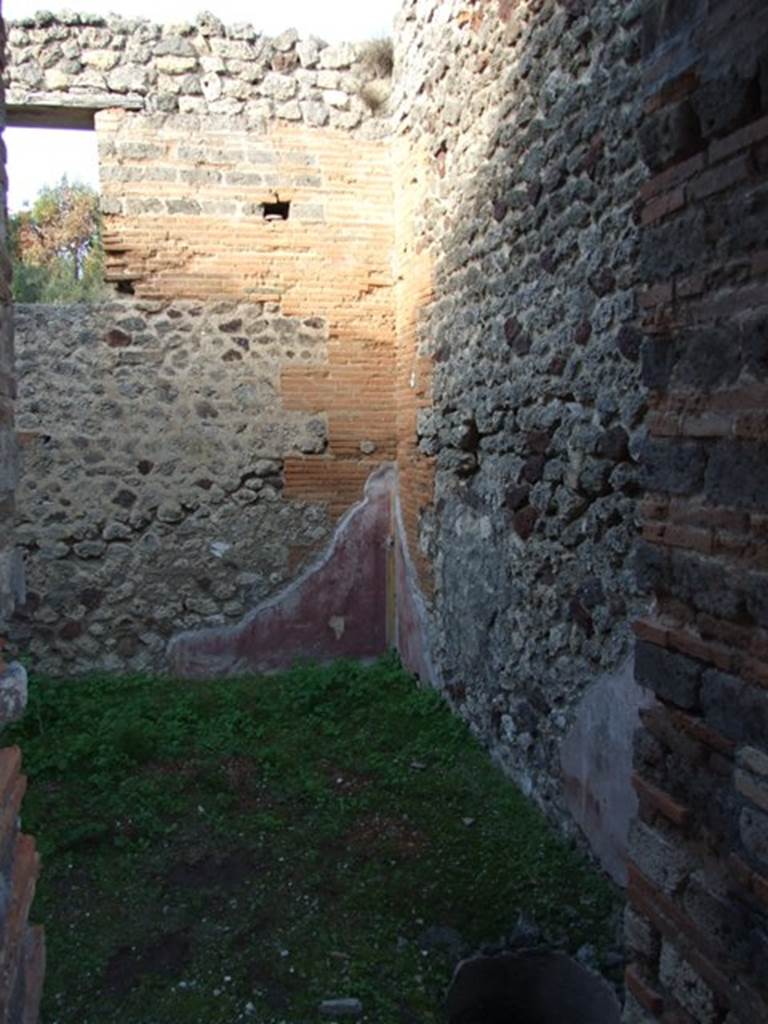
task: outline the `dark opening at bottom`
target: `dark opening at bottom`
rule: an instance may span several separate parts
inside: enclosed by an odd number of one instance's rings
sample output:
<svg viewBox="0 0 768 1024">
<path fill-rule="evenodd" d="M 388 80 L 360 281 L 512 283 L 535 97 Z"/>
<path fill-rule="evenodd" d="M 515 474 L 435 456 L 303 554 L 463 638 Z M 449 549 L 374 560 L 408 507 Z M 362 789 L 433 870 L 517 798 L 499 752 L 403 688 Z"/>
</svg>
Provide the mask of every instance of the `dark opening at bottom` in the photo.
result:
<svg viewBox="0 0 768 1024">
<path fill-rule="evenodd" d="M 463 961 L 458 967 L 447 996 L 447 1015 L 449 1024 L 619 1024 L 620 1009 L 617 997 L 604 979 L 562 953 L 521 953 L 489 957 L 482 956 Z"/>
</svg>

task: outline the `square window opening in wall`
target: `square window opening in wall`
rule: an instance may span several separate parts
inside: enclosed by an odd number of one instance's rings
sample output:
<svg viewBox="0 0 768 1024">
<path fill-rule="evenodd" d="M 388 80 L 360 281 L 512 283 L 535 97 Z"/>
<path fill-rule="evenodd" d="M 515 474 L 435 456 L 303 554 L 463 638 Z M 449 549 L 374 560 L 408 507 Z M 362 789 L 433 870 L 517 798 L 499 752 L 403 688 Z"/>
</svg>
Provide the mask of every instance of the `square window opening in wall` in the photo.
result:
<svg viewBox="0 0 768 1024">
<path fill-rule="evenodd" d="M 275 193 L 274 201 L 266 201 L 261 204 L 263 212 L 263 216 L 264 220 L 271 221 L 288 220 L 290 212 L 290 201 L 280 200 L 279 196 Z"/>
<path fill-rule="evenodd" d="M 77 109 L 75 116 L 57 107 L 8 107 L 8 128 L 4 134 L 7 151 L 9 231 L 13 299 L 19 303 L 71 303 L 96 302 L 113 296 L 113 290 L 105 281 L 97 138 L 94 128 L 94 112 Z"/>
</svg>

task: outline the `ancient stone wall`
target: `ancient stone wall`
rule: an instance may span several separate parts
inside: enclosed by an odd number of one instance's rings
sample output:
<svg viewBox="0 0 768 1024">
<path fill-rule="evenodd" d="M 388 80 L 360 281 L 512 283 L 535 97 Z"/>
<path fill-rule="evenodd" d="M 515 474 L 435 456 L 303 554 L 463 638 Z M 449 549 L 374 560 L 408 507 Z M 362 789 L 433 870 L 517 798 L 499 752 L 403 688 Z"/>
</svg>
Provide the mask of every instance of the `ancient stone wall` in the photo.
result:
<svg viewBox="0 0 768 1024">
<path fill-rule="evenodd" d="M 640 817 L 632 835 L 627 936 L 634 962 L 628 971 L 628 1022 L 668 1020 L 757 1024 L 768 1019 L 768 429 L 768 10 L 757 0 L 648 5 L 643 28 L 643 153 L 652 174 L 639 196 L 643 228 L 637 264 L 644 284 L 642 378 L 651 392 L 650 436 L 644 455 L 643 539 L 638 556 L 640 578 L 654 598 L 654 613 L 638 622 L 637 679 L 657 696 L 658 704 L 646 714 L 635 748 Z"/>
<path fill-rule="evenodd" d="M 225 29 L 205 15 L 193 25 L 164 29 L 141 22 L 71 16 L 35 18 L 11 27 L 10 97 L 19 116 L 86 105 L 95 115 L 100 158 L 108 278 L 122 293 L 169 302 L 184 299 L 280 303 L 284 316 L 326 320 L 327 350 L 316 359 L 285 368 L 279 385 L 286 409 L 328 415 L 327 445 L 321 467 L 302 458 L 285 464 L 287 491 L 331 503 L 336 516 L 361 495 L 363 482 L 375 467 L 395 454 L 391 382 L 394 364 L 391 255 L 393 223 L 390 149 L 387 142 L 366 137 L 386 134 L 387 119 L 369 113 L 359 132 L 352 113 L 369 109 L 354 95 L 361 81 L 372 73 L 370 62 L 355 63 L 360 46 L 331 47 L 287 33 L 275 40 L 266 39 L 247 26 Z M 182 103 L 166 80 L 169 74 L 179 86 L 193 77 L 202 90 L 206 76 L 240 83 L 245 92 L 237 101 Z M 93 79 L 86 66 L 95 48 L 109 56 L 121 73 L 142 68 L 144 85 L 136 95 L 109 86 L 104 96 L 101 70 Z M 327 116 L 295 120 L 259 92 L 276 79 L 300 106 L 328 101 Z M 21 70 L 45 65 L 58 73 L 32 88 Z M 264 203 L 289 202 L 288 220 L 274 219 Z M 330 86 L 348 88 L 344 100 Z"/>
<path fill-rule="evenodd" d="M 425 640 L 439 686 L 526 791 L 564 825 L 575 815 L 614 874 L 621 878 L 624 842 L 631 808 L 629 748 L 639 698 L 631 680 L 631 619 L 643 605 L 629 561 L 637 530 L 638 468 L 645 400 L 638 378 L 636 197 L 644 174 L 637 141 L 640 25 L 638 3 L 466 3 L 410 0 L 401 11 L 397 28 L 394 107 L 401 177 L 398 252 L 409 259 L 400 288 L 399 452 L 404 531 L 424 596 L 431 601 Z M 414 266 L 420 267 L 421 284 L 408 280 Z"/>
<path fill-rule="evenodd" d="M 95 124 L 100 144 L 108 276 L 119 294 L 98 308 L 20 310 L 21 419 L 25 465 L 20 530 L 32 583 L 17 635 L 52 672 L 163 666 L 168 639 L 174 666 L 192 676 L 269 666 L 262 652 L 374 653 L 387 643 L 386 592 L 397 586 L 396 640 L 406 664 L 440 688 L 501 763 L 565 830 L 580 825 L 606 869 L 623 880 L 629 820 L 637 809 L 629 866 L 627 1024 L 758 1024 L 768 1017 L 768 627 L 767 608 L 768 324 L 768 15 L 761 0 L 518 0 L 406 0 L 397 25 L 393 145 L 387 120 L 361 98 L 370 79 L 385 74 L 358 49 L 222 26 L 208 15 L 175 30 L 115 19 L 40 16 L 12 28 L 11 116 L 15 123 Z M 14 464 L 12 335 L 6 300 L 0 336 L 0 518 L 13 515 Z M 19 578 L 5 531 L 0 540 L 0 621 Z M 15 753 L 0 768 L 8 821 L 23 790 Z M 35 850 L 12 830 L 23 891 L 29 895 Z M 393 513 L 394 565 L 388 553 L 393 460 L 400 480 Z M 29 963 L 41 963 L 33 932 Z"/>
<path fill-rule="evenodd" d="M 311 360 L 284 366 L 279 386 L 285 408 L 327 417 L 327 445 L 322 462 L 292 456 L 285 465 L 287 493 L 331 503 L 337 515 L 361 495 L 363 482 L 376 465 L 395 456 L 392 381 L 394 361 L 394 315 L 392 309 L 392 197 L 389 147 L 385 143 L 360 140 L 346 132 L 270 123 L 253 130 L 243 119 L 158 117 L 111 111 L 97 115 L 103 183 L 107 277 L 138 296 L 171 301 L 181 298 L 279 302 L 284 316 L 325 320 L 328 346 Z M 263 207 L 276 193 L 291 204 L 288 220 L 265 220 Z"/>
<path fill-rule="evenodd" d="M 27 779 L 21 773 L 21 754 L 16 746 L 0 750 L 0 1019 L 11 1024 L 37 1024 L 45 961 L 44 929 L 30 924 L 29 919 L 39 868 L 39 858 L 34 839 L 21 833 L 19 817 Z M 13 547 L 14 492 L 17 484 L 17 463 L 14 424 L 15 375 L 13 334 L 13 311 L 10 294 L 10 266 L 7 249 L 5 148 L 1 137 L 5 119 L 4 93 L 0 83 L 0 728 L 21 715 L 26 699 L 26 674 L 20 665 L 3 661 L 3 647 L 10 616 L 22 590 L 20 563 Z M 0 69 L 5 59 L 5 30 L 0 9 Z"/>
<path fill-rule="evenodd" d="M 269 41 L 246 27 L 226 30 L 203 17 L 193 26 L 170 29 L 115 19 L 100 20 L 39 18 L 11 27 L 10 108 L 19 124 L 81 108 L 92 111 L 98 141 L 107 279 L 116 286 L 116 301 L 99 307 L 19 311 L 20 411 L 28 483 L 22 501 L 21 536 L 29 561 L 30 593 L 17 639 L 33 649 L 37 664 L 53 672 L 164 666 L 164 649 L 173 632 L 230 624 L 299 575 L 330 537 L 335 522 L 360 499 L 369 476 L 395 456 L 392 184 L 389 144 L 377 138 L 387 126 L 356 95 L 371 63 L 354 64 L 360 48 L 297 40 L 294 32 Z M 376 610 L 383 622 L 350 648 L 348 634 L 330 647 L 339 653 L 370 653 L 370 636 L 384 649 L 384 587 Z M 324 628 L 331 639 L 344 615 L 334 608 Z"/>
<path fill-rule="evenodd" d="M 9 618 L 22 588 L 20 565 L 14 545 L 13 528 L 15 505 L 15 493 L 18 477 L 18 459 L 14 420 L 14 402 L 16 395 L 14 355 L 14 328 L 10 289 L 10 265 L 7 253 L 5 198 L 7 190 L 5 171 L 5 148 L 0 151 L 0 184 L 2 188 L 2 206 L 0 210 L 0 639 L 4 637 Z M 4 125 L 4 94 L 0 85 L 0 98 L 3 114 L 0 131 Z M 3 53 L 5 38 L 3 29 Z"/>
<path fill-rule="evenodd" d="M 325 320 L 283 317 L 275 304 L 227 302 L 152 302 L 128 299 L 93 305 L 16 307 L 23 474 L 20 489 L 17 540 L 27 557 L 27 598 L 14 627 L 14 638 L 45 670 L 58 674 L 99 669 L 161 669 L 168 640 L 178 631 L 209 623 L 235 621 L 285 582 L 330 535 L 331 520 L 325 506 L 284 498 L 285 460 L 324 452 L 327 441 L 327 416 L 283 409 L 279 381 L 285 367 L 314 365 L 327 358 L 328 330 Z"/>
<path fill-rule="evenodd" d="M 302 39 L 291 29 L 274 38 L 266 37 L 249 24 L 225 26 L 211 14 L 202 14 L 192 23 L 161 27 L 145 20 L 63 13 L 56 15 L 45 13 L 13 23 L 9 28 L 8 103 L 11 124 L 88 124 L 97 109 L 120 108 L 150 113 L 231 116 L 244 115 L 252 125 L 276 118 L 283 122 L 356 131 L 369 136 L 381 135 L 387 123 L 378 116 L 387 93 L 386 56 L 360 45 L 345 43 L 331 46 L 313 37 Z"/>
</svg>

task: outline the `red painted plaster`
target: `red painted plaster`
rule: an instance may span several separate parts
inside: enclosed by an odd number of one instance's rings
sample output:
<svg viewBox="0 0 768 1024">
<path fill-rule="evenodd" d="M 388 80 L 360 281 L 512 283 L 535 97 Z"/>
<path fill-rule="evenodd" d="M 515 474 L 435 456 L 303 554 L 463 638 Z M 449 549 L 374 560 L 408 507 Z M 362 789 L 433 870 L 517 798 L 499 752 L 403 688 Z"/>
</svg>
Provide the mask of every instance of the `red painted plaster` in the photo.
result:
<svg viewBox="0 0 768 1024">
<path fill-rule="evenodd" d="M 198 678 L 280 670 L 306 659 L 323 662 L 342 657 L 363 658 L 379 656 L 386 651 L 386 568 L 394 471 L 387 466 L 373 473 L 367 482 L 363 500 L 343 517 L 326 552 L 286 589 L 249 613 L 238 625 L 185 632 L 173 638 L 168 651 L 170 670 L 179 677 Z"/>
</svg>

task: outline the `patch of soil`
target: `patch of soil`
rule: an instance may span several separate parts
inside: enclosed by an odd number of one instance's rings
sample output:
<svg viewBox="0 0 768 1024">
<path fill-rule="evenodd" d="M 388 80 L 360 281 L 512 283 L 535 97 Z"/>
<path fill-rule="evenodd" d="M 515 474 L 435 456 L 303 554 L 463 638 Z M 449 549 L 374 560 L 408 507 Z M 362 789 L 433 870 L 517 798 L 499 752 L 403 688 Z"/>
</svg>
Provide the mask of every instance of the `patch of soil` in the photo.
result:
<svg viewBox="0 0 768 1024">
<path fill-rule="evenodd" d="M 291 1004 L 291 996 L 298 988 L 297 981 L 290 981 L 286 978 L 277 979 L 263 964 L 254 962 L 252 966 L 248 971 L 248 979 L 253 988 L 264 1000 L 271 1010 L 281 1012 L 288 1010 Z"/>
<path fill-rule="evenodd" d="M 180 888 L 229 890 L 239 887 L 263 872 L 265 866 L 259 860 L 255 851 L 249 850 L 238 850 L 222 857 L 211 854 L 206 854 L 194 860 L 183 860 L 175 862 L 165 874 L 165 880 L 169 885 Z"/>
<path fill-rule="evenodd" d="M 61 895 L 67 902 L 67 908 L 73 911 L 72 917 L 79 915 L 81 908 L 81 896 L 90 893 L 94 886 L 93 873 L 80 863 L 65 873 L 48 871 L 47 884 L 52 887 L 54 892 Z"/>
<path fill-rule="evenodd" d="M 273 808 L 275 801 L 273 795 L 261 778 L 261 769 L 257 759 L 241 756 L 226 758 L 220 763 L 220 767 L 233 791 L 238 797 L 240 810 L 247 811 L 259 809 L 263 810 Z"/>
<path fill-rule="evenodd" d="M 391 851 L 402 857 L 414 857 L 422 853 L 429 845 L 429 837 L 411 823 L 407 816 L 397 818 L 375 813 L 361 817 L 347 834 L 346 841 L 358 854 L 369 853 L 372 857 L 384 850 Z"/>
<path fill-rule="evenodd" d="M 140 830 L 131 818 L 127 817 L 121 817 L 114 820 L 113 830 L 114 836 L 120 836 L 132 841 L 140 835 Z"/>
<path fill-rule="evenodd" d="M 165 776 L 172 776 L 181 778 L 188 782 L 196 781 L 199 776 L 201 767 L 200 762 L 194 759 L 178 759 L 163 761 L 150 761 L 143 767 L 147 773 Z"/>
<path fill-rule="evenodd" d="M 248 926 L 237 931 L 232 940 L 232 949 L 238 952 L 253 952 L 267 939 L 278 922 L 278 915 L 268 910 L 248 914 Z"/>
<path fill-rule="evenodd" d="M 423 1019 L 422 1015 L 416 1012 L 406 1003 L 401 1003 L 398 1009 L 398 1014 L 399 1024 L 421 1024 Z"/>
<path fill-rule="evenodd" d="M 120 948 L 112 955 L 105 970 L 104 989 L 115 996 L 124 996 L 140 982 L 142 976 L 149 974 L 172 977 L 181 973 L 191 960 L 191 942 L 185 931 L 179 931 L 163 935 L 151 944 L 142 948 L 126 946 Z"/>
<path fill-rule="evenodd" d="M 332 788 L 341 795 L 354 795 L 368 788 L 373 783 L 373 778 L 370 774 L 354 772 L 340 768 L 332 763 L 324 762 L 321 767 Z"/>
<path fill-rule="evenodd" d="M 233 756 L 222 760 L 219 765 L 234 788 L 239 788 L 245 785 L 253 786 L 254 783 L 258 783 L 258 765 L 254 758 L 243 756 Z"/>
</svg>

